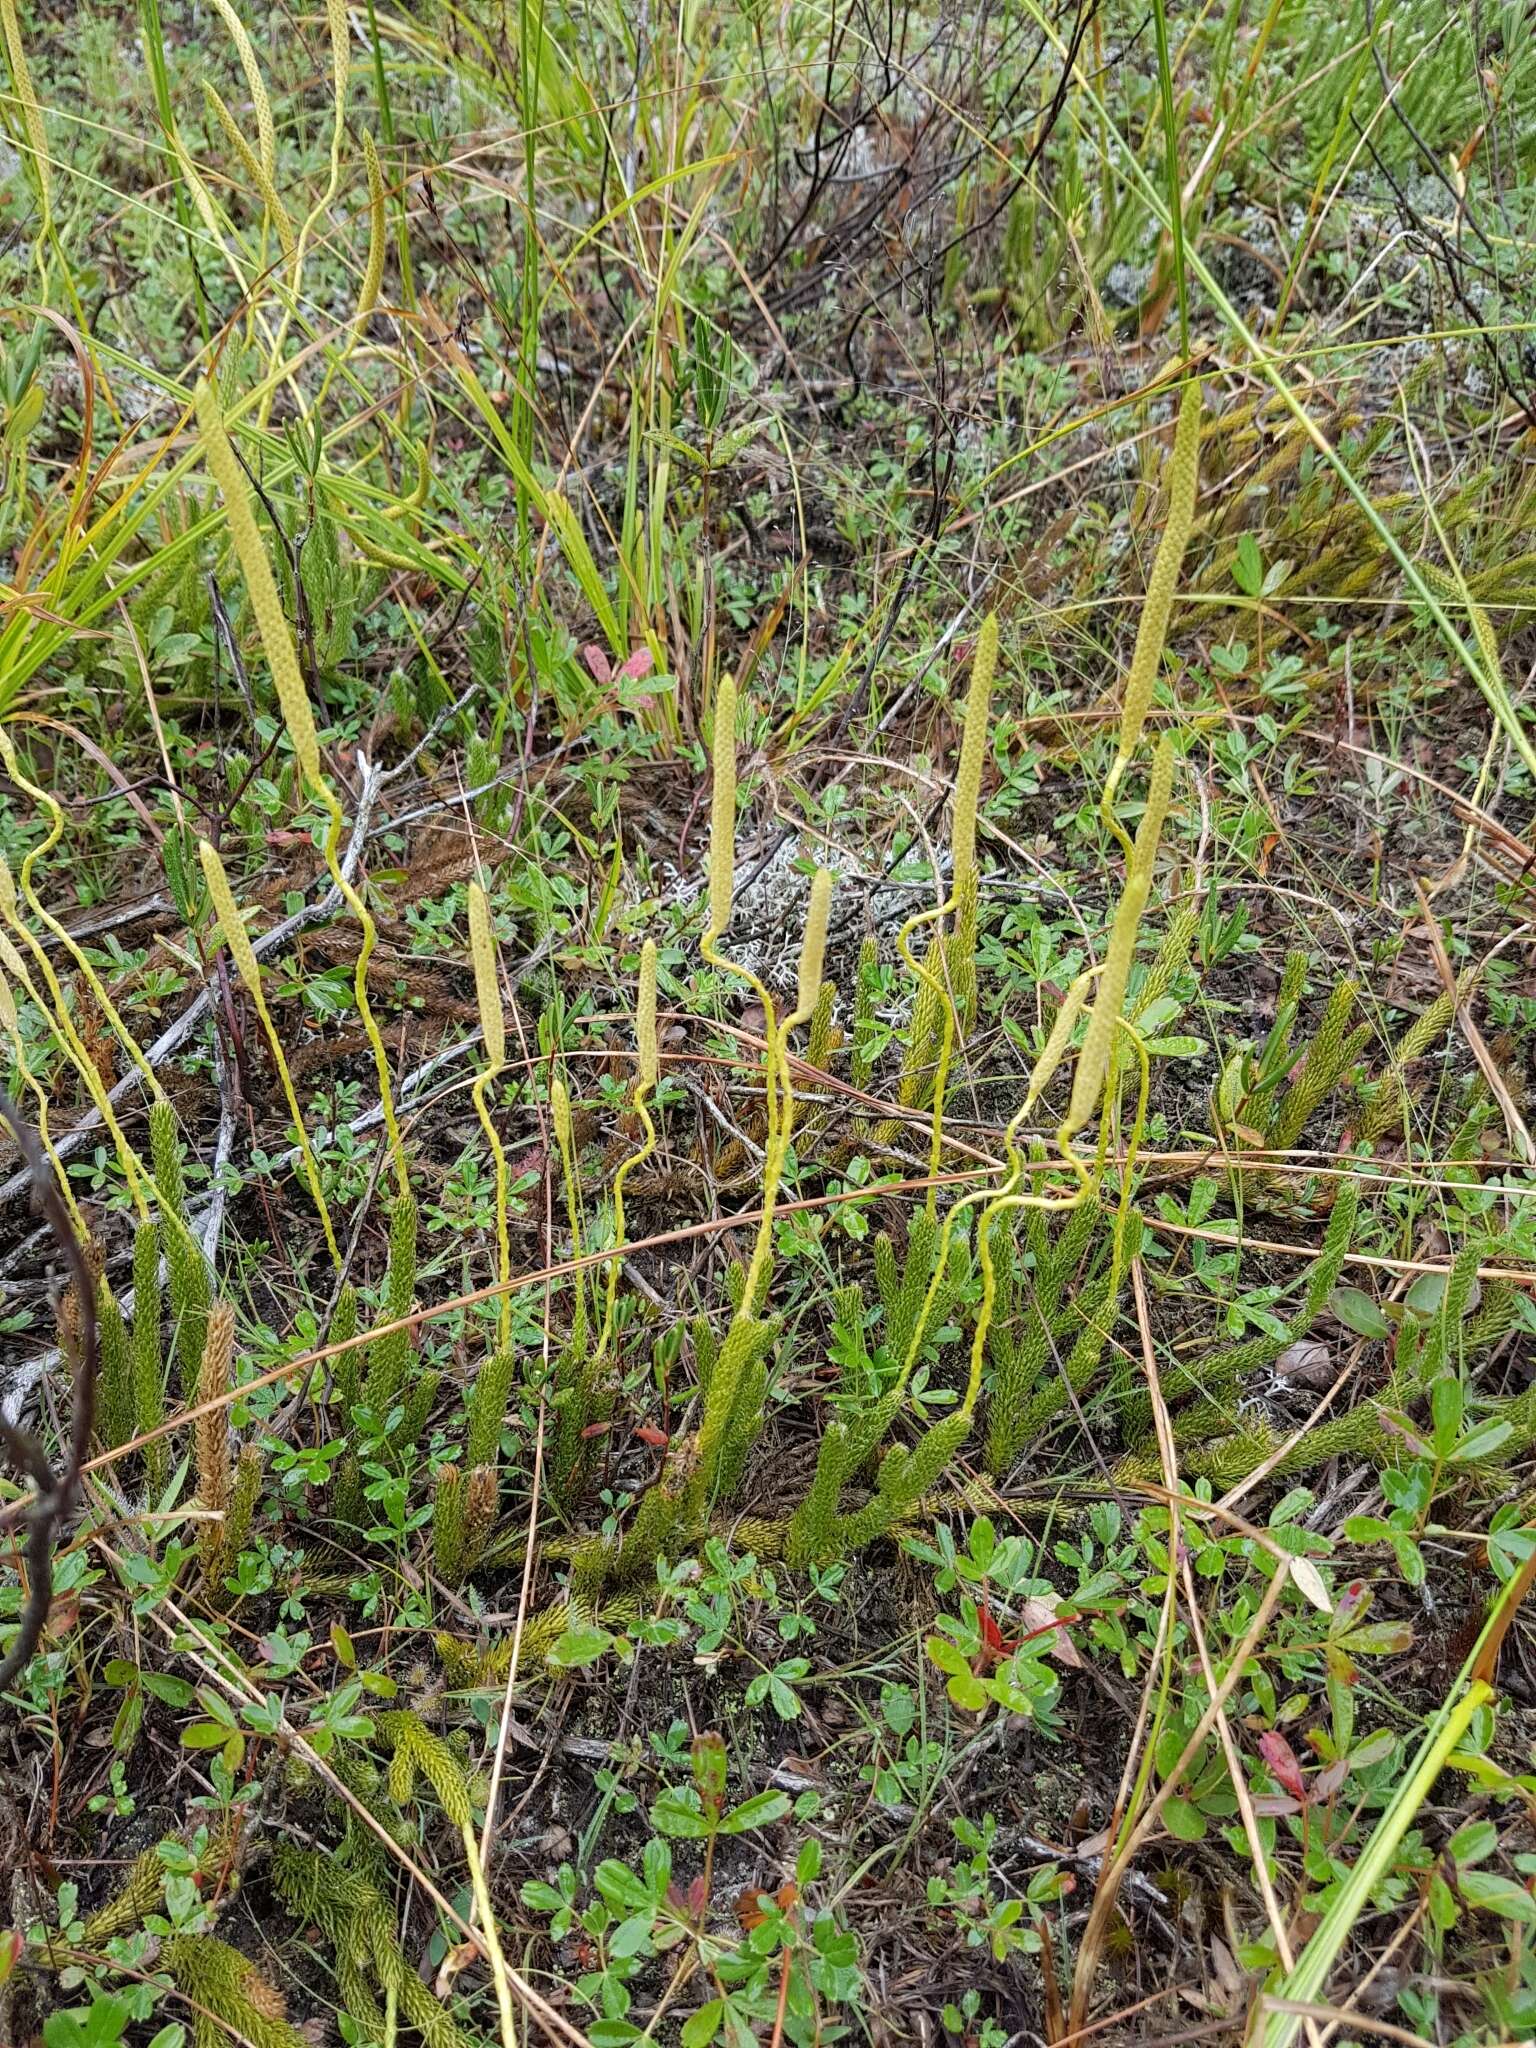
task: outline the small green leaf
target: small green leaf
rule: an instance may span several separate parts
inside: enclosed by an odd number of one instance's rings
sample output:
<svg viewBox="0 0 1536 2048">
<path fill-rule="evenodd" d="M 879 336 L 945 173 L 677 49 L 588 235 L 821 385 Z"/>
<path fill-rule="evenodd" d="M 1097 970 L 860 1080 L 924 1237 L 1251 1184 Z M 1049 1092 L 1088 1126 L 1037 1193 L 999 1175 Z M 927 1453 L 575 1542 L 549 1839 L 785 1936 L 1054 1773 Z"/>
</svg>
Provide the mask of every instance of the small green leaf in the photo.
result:
<svg viewBox="0 0 1536 2048">
<path fill-rule="evenodd" d="M 1197 1842 L 1205 1837 L 1207 1830 L 1206 1818 L 1192 1803 L 1176 1795 L 1168 1799 L 1162 1810 L 1162 1819 L 1169 1833 L 1179 1840 L 1187 1842 Z"/>
<path fill-rule="evenodd" d="M 221 1724 L 207 1721 L 191 1723 L 181 1731 L 181 1742 L 183 1746 L 196 1750 L 210 1750 L 222 1748 L 229 1738 L 230 1730 Z"/>
<path fill-rule="evenodd" d="M 1467 1823 L 1453 1834 L 1446 1846 L 1447 1852 L 1457 1865 L 1466 1867 L 1482 1862 L 1494 1851 L 1498 1843 L 1498 1831 L 1491 1821 L 1483 1819 Z"/>
<path fill-rule="evenodd" d="M 1495 1913 L 1506 1919 L 1529 1925 L 1536 1925 L 1536 1901 L 1525 1888 L 1494 1872 L 1467 1870 L 1458 1872 L 1457 1886 L 1467 1903 L 1481 1910 Z"/>
<path fill-rule="evenodd" d="M 711 1825 L 698 1806 L 691 1803 L 678 1791 L 663 1791 L 651 1807 L 651 1822 L 659 1833 L 678 1839 L 704 1839 L 712 1833 Z"/>
<path fill-rule="evenodd" d="M 707 2048 L 715 2039 L 725 2012 L 725 2000 L 716 1997 L 702 2007 L 681 2027 L 680 2038 L 683 2048 Z"/>
<path fill-rule="evenodd" d="M 611 1649 L 614 1639 L 610 1633 L 599 1628 L 567 1629 L 557 1640 L 548 1653 L 547 1661 L 561 1668 L 580 1668 L 594 1663 Z"/>
<path fill-rule="evenodd" d="M 1437 1458 L 1446 1459 L 1452 1457 L 1460 1432 L 1464 1409 L 1464 1392 L 1460 1378 L 1454 1374 L 1445 1374 L 1437 1378 L 1431 1390 L 1431 1411 L 1433 1430 L 1433 1447 Z"/>
<path fill-rule="evenodd" d="M 1508 1421 L 1492 1418 L 1475 1425 L 1456 1445 L 1451 1455 L 1453 1461 L 1459 1464 L 1476 1463 L 1491 1457 L 1513 1434 L 1513 1427 Z"/>
<path fill-rule="evenodd" d="M 787 1814 L 791 1803 L 788 1795 L 781 1791 L 765 1791 L 742 1802 L 728 1813 L 723 1823 L 723 1831 L 732 1835 L 768 1825 Z"/>
<path fill-rule="evenodd" d="M 1347 1328 L 1363 1338 L 1382 1340 L 1390 1337 L 1392 1329 L 1373 1298 L 1358 1288 L 1348 1285 L 1337 1287 L 1329 1297 L 1328 1306 L 1333 1315 Z"/>
</svg>

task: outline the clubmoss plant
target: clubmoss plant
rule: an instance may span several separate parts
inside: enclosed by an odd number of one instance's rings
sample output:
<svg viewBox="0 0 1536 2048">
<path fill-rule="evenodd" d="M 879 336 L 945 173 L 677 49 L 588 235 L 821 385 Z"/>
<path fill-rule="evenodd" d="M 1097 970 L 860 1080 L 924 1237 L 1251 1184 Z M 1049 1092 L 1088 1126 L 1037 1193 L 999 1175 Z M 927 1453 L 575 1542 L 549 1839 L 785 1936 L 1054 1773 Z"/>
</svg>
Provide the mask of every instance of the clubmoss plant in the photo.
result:
<svg viewBox="0 0 1536 2048">
<path fill-rule="evenodd" d="M 248 2048 L 308 2048 L 308 2037 L 288 2022 L 283 1995 L 243 1953 L 216 1937 L 206 1934 L 177 1934 L 165 1943 L 159 1961 L 190 2005 L 194 2048 L 226 2048 L 231 2038 L 250 2044 Z"/>
</svg>

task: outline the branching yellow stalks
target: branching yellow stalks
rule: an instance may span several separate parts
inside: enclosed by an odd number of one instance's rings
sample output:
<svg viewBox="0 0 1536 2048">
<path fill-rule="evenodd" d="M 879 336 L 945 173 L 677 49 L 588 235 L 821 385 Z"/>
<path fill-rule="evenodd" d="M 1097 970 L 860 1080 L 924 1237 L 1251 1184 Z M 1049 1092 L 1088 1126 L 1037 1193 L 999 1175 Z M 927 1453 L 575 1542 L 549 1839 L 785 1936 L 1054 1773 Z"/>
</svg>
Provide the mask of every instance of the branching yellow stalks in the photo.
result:
<svg viewBox="0 0 1536 2048">
<path fill-rule="evenodd" d="M 340 1268 L 340 1252 L 280 1036 L 267 1006 L 259 963 L 220 856 L 209 840 L 198 842 L 199 859 L 220 935 L 257 1013 L 269 1046 L 298 1141 L 306 1182 L 318 1214 L 333 1264 Z"/>
<path fill-rule="evenodd" d="M 469 928 L 479 1014 L 487 1061 L 473 1088 L 472 1098 L 493 1157 L 495 1173 L 498 1258 L 498 1278 L 502 1288 L 499 1304 L 499 1343 L 504 1347 L 510 1341 L 511 1307 L 509 1287 L 511 1268 L 508 1216 L 507 1169 L 504 1148 L 489 1108 L 488 1091 L 506 1064 L 505 1023 L 494 938 L 486 892 L 478 882 L 470 882 L 468 894 Z"/>
<path fill-rule="evenodd" d="M 75 1200 L 69 1180 L 54 1148 L 49 1129 L 49 1095 L 31 1067 L 14 994 L 4 972 L 0 972 L 0 1026 L 9 1040 L 17 1070 L 35 1099 L 38 1137 L 53 1170 L 55 1182 L 65 1201 L 77 1235 L 84 1243 L 89 1234 Z M 0 946 L 8 966 L 12 957 L 20 964 L 9 942 L 0 933 Z"/>
<path fill-rule="evenodd" d="M 140 1220 L 148 1219 L 147 1174 L 121 1127 L 94 1062 L 90 1058 L 74 1028 L 62 989 L 43 948 L 19 918 L 13 877 L 5 858 L 0 854 L 0 913 L 30 948 L 49 992 L 46 1000 L 31 979 L 25 960 L 10 939 L 0 931 L 0 964 L 53 1025 L 69 1059 L 80 1076 L 93 1105 L 110 1134 Z"/>
<path fill-rule="evenodd" d="M 0 759 L 12 781 L 36 802 L 48 821 L 48 830 L 43 840 L 29 850 L 23 860 L 20 873 L 20 889 L 30 911 L 52 935 L 74 965 L 126 1053 L 145 1081 L 151 1100 L 165 1100 L 163 1088 L 96 971 L 73 936 L 43 903 L 31 878 L 36 864 L 62 839 L 65 815 L 51 792 L 34 783 L 22 769 L 10 734 L 0 727 Z"/>
</svg>

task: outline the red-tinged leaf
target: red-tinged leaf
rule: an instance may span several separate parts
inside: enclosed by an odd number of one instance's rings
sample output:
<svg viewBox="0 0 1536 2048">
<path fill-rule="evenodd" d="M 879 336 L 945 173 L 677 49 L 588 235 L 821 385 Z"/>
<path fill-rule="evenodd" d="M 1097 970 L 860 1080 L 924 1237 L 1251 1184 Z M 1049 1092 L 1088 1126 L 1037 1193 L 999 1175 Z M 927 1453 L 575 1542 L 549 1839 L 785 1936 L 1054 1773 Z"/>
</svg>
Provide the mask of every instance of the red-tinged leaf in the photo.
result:
<svg viewBox="0 0 1536 2048">
<path fill-rule="evenodd" d="M 580 1434 L 583 1441 L 596 1439 L 605 1436 L 611 1428 L 611 1424 L 607 1422 L 597 1422 L 584 1427 Z"/>
<path fill-rule="evenodd" d="M 596 644 L 589 644 L 582 649 L 583 657 L 593 678 L 602 684 L 609 684 L 613 679 L 613 670 L 607 654 L 601 646 Z"/>
<path fill-rule="evenodd" d="M 739 1923 L 744 1931 L 750 1933 L 763 1923 L 767 1916 L 759 1902 L 763 1897 L 771 1898 L 780 1912 L 789 1913 L 798 1901 L 798 1889 L 794 1881 L 788 1881 L 771 1893 L 766 1887 L 747 1887 L 737 1896 L 734 1909 Z"/>
<path fill-rule="evenodd" d="M 467 1941 L 448 1950 L 439 1966 L 434 1982 L 434 1993 L 441 2000 L 448 1996 L 459 1973 L 479 1961 L 480 1949 L 475 1941 Z"/>
<path fill-rule="evenodd" d="M 1286 1738 L 1277 1731 L 1266 1731 L 1259 1739 L 1259 1750 L 1272 1774 L 1285 1792 L 1303 1804 L 1307 1801 L 1307 1787 L 1297 1758 Z"/>
<path fill-rule="evenodd" d="M 1362 1618 L 1372 1601 L 1372 1593 L 1363 1581 L 1358 1579 L 1349 1584 L 1336 1602 L 1335 1615 L 1338 1626 L 1342 1630 L 1353 1626 Z"/>
<path fill-rule="evenodd" d="M 1056 1603 L 1048 1598 L 1032 1596 L 1022 1602 L 1019 1618 L 1023 1633 L 1010 1647 L 1015 1648 L 1041 1635 L 1051 1635 L 1050 1654 L 1066 1667 L 1074 1669 L 1086 1669 L 1085 1661 L 1067 1633 L 1065 1623 L 1082 1618 L 1074 1614 L 1061 1617 L 1055 1611 Z"/>
<path fill-rule="evenodd" d="M 1335 1759 L 1317 1772 L 1312 1781 L 1311 1792 L 1314 1800 L 1324 1801 L 1332 1798 L 1340 1788 L 1352 1767 L 1352 1761 L 1348 1756 Z"/>
<path fill-rule="evenodd" d="M 642 646 L 631 653 L 621 666 L 618 672 L 619 677 L 629 680 L 638 680 L 650 674 L 653 667 L 653 659 L 650 649 Z"/>
<path fill-rule="evenodd" d="M 666 1448 L 672 1440 L 668 1433 L 652 1425 L 643 1424 L 635 1426 L 632 1434 L 639 1442 L 654 1448 Z"/>
<path fill-rule="evenodd" d="M 1325 1649 L 1325 1663 L 1329 1677 L 1342 1684 L 1352 1686 L 1357 1683 L 1359 1674 L 1356 1664 L 1336 1642 L 1329 1642 Z"/>
<path fill-rule="evenodd" d="M 978 1618 L 983 1645 L 988 1652 L 997 1656 L 1003 1655 L 1010 1646 L 1001 1629 L 985 1605 L 978 1605 Z"/>
<path fill-rule="evenodd" d="M 699 1873 L 690 1882 L 687 1893 L 687 1902 L 690 1913 L 696 1918 L 702 1915 L 707 1905 L 709 1896 L 707 1883 L 703 1875 Z"/>
<path fill-rule="evenodd" d="M 1261 1793 L 1252 1796 L 1251 1803 L 1255 1814 L 1260 1817 L 1286 1817 L 1296 1815 L 1302 1811 L 1301 1802 L 1283 1793 Z"/>
</svg>

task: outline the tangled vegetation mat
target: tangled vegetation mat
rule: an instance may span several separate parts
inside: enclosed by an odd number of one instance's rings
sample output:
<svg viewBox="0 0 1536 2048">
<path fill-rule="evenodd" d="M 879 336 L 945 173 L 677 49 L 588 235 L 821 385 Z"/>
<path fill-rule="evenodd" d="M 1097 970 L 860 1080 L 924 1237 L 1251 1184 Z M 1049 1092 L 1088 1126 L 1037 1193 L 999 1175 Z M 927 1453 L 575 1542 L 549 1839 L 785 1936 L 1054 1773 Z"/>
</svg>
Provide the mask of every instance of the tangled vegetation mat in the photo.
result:
<svg viewBox="0 0 1536 2048">
<path fill-rule="evenodd" d="M 1536 2033 L 1536 1690 L 1525 1596 L 1536 1567 L 1533 840 L 1536 21 L 1526 0 L 925 5 L 385 0 L 0 0 L 0 2042 L 70 2048 L 887 2045 L 1502 2043 Z"/>
</svg>

